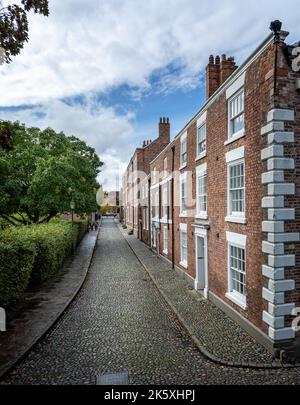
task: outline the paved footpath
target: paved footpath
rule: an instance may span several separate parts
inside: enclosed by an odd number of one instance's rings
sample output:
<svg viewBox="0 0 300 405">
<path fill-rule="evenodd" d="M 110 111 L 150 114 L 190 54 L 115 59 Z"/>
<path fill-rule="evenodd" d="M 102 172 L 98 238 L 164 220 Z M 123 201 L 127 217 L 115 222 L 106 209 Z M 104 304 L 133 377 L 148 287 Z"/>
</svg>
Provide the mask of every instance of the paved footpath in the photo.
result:
<svg viewBox="0 0 300 405">
<path fill-rule="evenodd" d="M 128 370 L 131 384 L 287 384 L 296 384 L 300 382 L 300 372 L 296 370 L 257 370 L 241 369 L 219 366 L 204 358 L 182 328 L 127 243 L 113 220 L 105 219 L 103 223 L 93 261 L 88 277 L 79 295 L 50 333 L 31 351 L 24 361 L 8 375 L 2 384 L 95 384 L 96 375 Z"/>
</svg>

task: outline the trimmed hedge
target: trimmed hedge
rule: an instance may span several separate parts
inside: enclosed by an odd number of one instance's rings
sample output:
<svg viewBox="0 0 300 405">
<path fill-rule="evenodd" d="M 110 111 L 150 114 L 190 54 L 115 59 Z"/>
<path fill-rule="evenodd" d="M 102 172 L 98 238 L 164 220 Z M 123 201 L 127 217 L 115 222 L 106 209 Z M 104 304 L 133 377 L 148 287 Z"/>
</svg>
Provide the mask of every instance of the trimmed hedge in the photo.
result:
<svg viewBox="0 0 300 405">
<path fill-rule="evenodd" d="M 0 240 L 0 306 L 3 307 L 17 303 L 23 296 L 28 286 L 33 265 L 36 256 L 36 252 L 34 244 L 25 241 L 20 238 L 16 237 L 15 240 L 6 241 L 4 242 Z"/>
<path fill-rule="evenodd" d="M 73 246 L 78 244 L 86 232 L 87 227 L 85 223 L 81 222 L 77 222 L 73 224 L 69 222 L 56 219 L 48 224 L 16 227 L 12 227 L 0 232 L 0 240 L 1 246 L 13 245 L 13 241 L 18 241 L 20 249 L 16 250 L 14 260 L 11 260 L 11 249 L 8 251 L 3 250 L 0 271 L 0 284 L 2 276 L 3 282 L 3 291 L 5 290 L 7 294 L 11 293 L 11 299 L 3 299 L 1 287 L 0 290 L 0 306 L 3 306 L 15 303 L 15 289 L 19 290 L 19 285 L 18 281 L 15 288 L 13 283 L 8 283 L 9 275 L 12 271 L 18 272 L 18 267 L 25 257 L 23 246 L 31 246 L 30 255 L 32 260 L 26 266 L 27 272 L 29 268 L 29 277 L 26 285 L 25 280 L 22 284 L 22 291 L 25 291 L 29 283 L 36 285 L 52 277 L 61 267 L 65 259 L 71 254 Z"/>
</svg>

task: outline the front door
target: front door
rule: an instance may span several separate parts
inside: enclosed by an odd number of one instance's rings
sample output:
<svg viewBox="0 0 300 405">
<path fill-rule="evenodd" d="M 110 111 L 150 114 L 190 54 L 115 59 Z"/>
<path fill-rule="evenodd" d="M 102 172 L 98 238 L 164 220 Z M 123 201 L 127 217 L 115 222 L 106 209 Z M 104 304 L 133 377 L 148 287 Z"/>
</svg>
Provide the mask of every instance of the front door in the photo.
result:
<svg viewBox="0 0 300 405">
<path fill-rule="evenodd" d="M 196 269 L 197 267 L 196 289 L 200 290 L 204 290 L 206 287 L 206 272 L 205 265 L 206 267 L 205 248 L 205 238 L 200 236 L 195 237 L 197 241 L 196 252 Z"/>
</svg>

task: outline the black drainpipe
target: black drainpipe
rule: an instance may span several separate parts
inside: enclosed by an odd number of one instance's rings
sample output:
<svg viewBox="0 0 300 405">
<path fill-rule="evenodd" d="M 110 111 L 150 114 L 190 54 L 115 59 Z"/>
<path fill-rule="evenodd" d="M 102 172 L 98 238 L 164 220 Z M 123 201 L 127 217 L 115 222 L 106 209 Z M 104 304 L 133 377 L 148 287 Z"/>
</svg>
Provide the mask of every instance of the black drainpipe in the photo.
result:
<svg viewBox="0 0 300 405">
<path fill-rule="evenodd" d="M 175 242 L 174 223 L 174 179 L 175 159 L 175 146 L 173 146 L 172 149 L 172 167 L 171 190 L 171 207 L 172 227 L 172 267 L 174 270 L 175 266 Z"/>
<path fill-rule="evenodd" d="M 275 54 L 275 59 L 274 78 L 274 106 L 276 107 L 277 87 L 277 79 L 278 71 L 277 73 L 278 65 L 278 45 L 280 44 L 281 40 L 281 31 L 282 25 L 281 21 L 277 20 L 272 22 L 271 21 L 270 29 L 274 34 Z"/>
</svg>

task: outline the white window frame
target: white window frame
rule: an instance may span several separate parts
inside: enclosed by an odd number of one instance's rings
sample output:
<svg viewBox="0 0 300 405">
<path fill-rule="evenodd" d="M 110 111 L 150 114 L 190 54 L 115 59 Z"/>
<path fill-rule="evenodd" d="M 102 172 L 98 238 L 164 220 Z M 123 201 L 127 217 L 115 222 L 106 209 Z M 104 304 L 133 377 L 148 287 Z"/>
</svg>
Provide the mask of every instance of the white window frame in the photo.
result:
<svg viewBox="0 0 300 405">
<path fill-rule="evenodd" d="M 241 147 L 231 151 L 226 154 L 227 172 L 227 216 L 225 219 L 226 222 L 230 222 L 242 224 L 247 224 L 246 215 L 246 178 L 245 153 L 245 147 Z M 244 167 L 244 188 L 243 186 L 244 194 L 244 212 L 232 212 L 232 205 L 230 187 L 230 171 L 231 167 L 235 166 L 243 163 Z"/>
<path fill-rule="evenodd" d="M 233 95 L 228 99 L 228 138 L 227 142 L 225 142 L 226 145 L 232 142 L 245 136 L 245 94 L 244 87 L 242 87 Z M 240 95 L 243 95 L 243 109 L 232 117 L 231 114 L 231 106 L 234 100 L 235 101 Z M 233 132 L 233 121 L 243 115 L 243 128 L 235 132 Z"/>
<path fill-rule="evenodd" d="M 203 121 L 197 128 L 197 155 L 196 160 L 197 160 L 201 159 L 207 156 L 207 142 L 206 121 Z M 205 143 L 205 150 L 204 150 L 201 152 L 199 152 L 199 147 L 200 141 L 199 143 L 200 132 L 204 127 L 205 131 L 204 139 L 202 139 L 201 143 Z"/>
<path fill-rule="evenodd" d="M 144 230 L 148 230 L 148 207 L 142 207 L 143 213 L 143 228 Z"/>
<path fill-rule="evenodd" d="M 169 195 L 168 184 L 166 184 L 162 189 L 162 202 L 163 212 L 162 217 L 163 219 L 167 219 L 168 217 L 168 213 L 169 199 Z"/>
<path fill-rule="evenodd" d="M 152 247 L 156 248 L 157 244 L 157 230 L 154 224 L 152 227 Z"/>
<path fill-rule="evenodd" d="M 159 191 L 157 191 L 159 190 L 155 191 L 154 199 L 155 209 L 155 219 L 157 219 L 158 220 L 160 216 L 159 209 Z"/>
<path fill-rule="evenodd" d="M 137 225 L 137 218 L 138 220 L 137 215 L 137 210 L 138 212 L 137 207 L 134 207 L 134 225 Z"/>
<path fill-rule="evenodd" d="M 187 166 L 187 133 L 185 133 L 185 134 L 181 136 L 180 141 L 180 170 L 181 170 Z M 185 143 L 185 147 L 186 151 L 184 153 L 183 150 L 183 146 Z M 185 162 L 183 159 L 183 155 L 185 155 Z"/>
<path fill-rule="evenodd" d="M 166 178 L 168 175 L 168 161 L 167 157 L 165 157 L 163 163 L 163 178 Z"/>
<path fill-rule="evenodd" d="M 169 233 L 168 226 L 164 226 L 163 229 L 163 242 L 164 246 L 163 249 L 163 253 L 166 255 L 168 255 L 168 249 Z"/>
<path fill-rule="evenodd" d="M 180 198 L 180 205 L 179 203 L 180 209 L 180 216 L 182 217 L 186 217 L 187 215 L 187 204 L 186 206 L 187 198 L 187 173 L 182 173 L 180 176 L 180 182 L 179 180 L 180 188 L 180 194 L 179 192 Z M 184 184 L 184 197 L 182 194 L 182 184 Z M 185 201 L 184 208 L 183 206 L 183 196 Z"/>
<path fill-rule="evenodd" d="M 208 201 L 207 196 L 207 164 L 203 164 L 205 165 L 198 166 L 196 169 L 196 218 L 202 219 L 206 219 L 208 218 L 207 213 L 207 205 Z M 201 194 L 201 196 L 206 198 L 206 210 L 201 210 L 200 207 L 201 209 L 199 202 L 200 193 L 199 186 L 199 179 L 205 180 L 204 179 L 205 177 L 206 181 L 206 194 Z"/>
<path fill-rule="evenodd" d="M 188 239 L 187 228 L 187 224 L 180 224 L 180 265 L 185 268 L 187 269 L 188 267 Z M 185 235 L 186 241 L 186 246 L 184 247 L 182 243 L 183 241 L 183 235 Z M 186 257 L 184 257 L 183 250 L 184 249 L 186 249 Z"/>
<path fill-rule="evenodd" d="M 157 172 L 156 165 L 153 169 L 153 184 L 156 184 L 157 180 Z"/>
<path fill-rule="evenodd" d="M 231 232 L 226 232 L 227 246 L 227 260 L 228 282 L 228 291 L 225 296 L 231 301 L 243 309 L 243 310 L 247 310 L 247 268 L 246 264 L 247 256 L 246 244 L 247 238 L 245 235 L 233 233 Z M 237 291 L 233 290 L 232 282 L 231 259 L 231 247 L 235 247 L 239 249 L 244 249 L 244 260 L 245 272 L 244 270 L 245 278 L 245 295 Z"/>
</svg>

